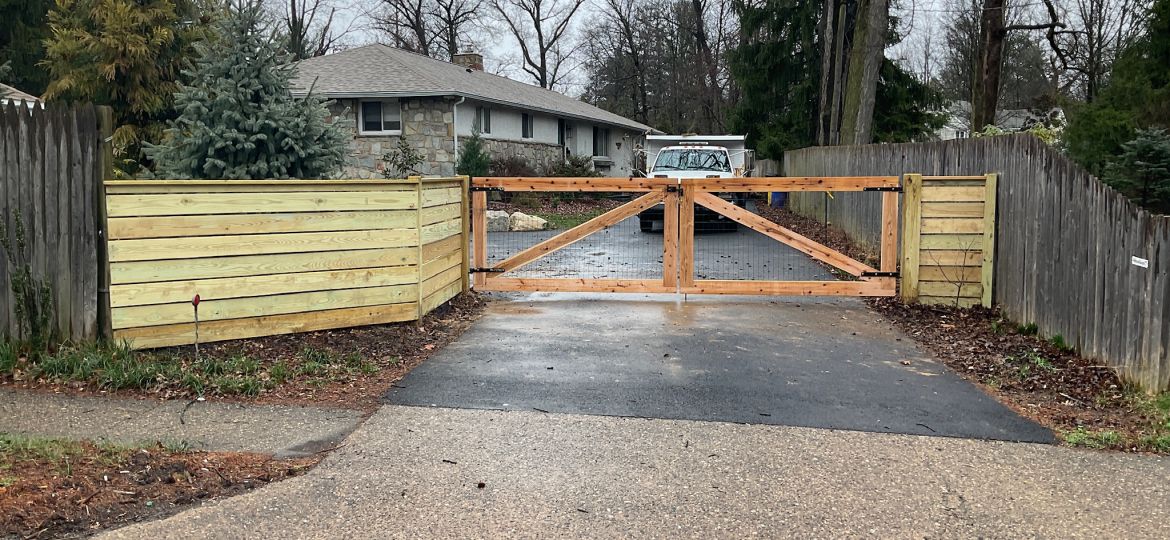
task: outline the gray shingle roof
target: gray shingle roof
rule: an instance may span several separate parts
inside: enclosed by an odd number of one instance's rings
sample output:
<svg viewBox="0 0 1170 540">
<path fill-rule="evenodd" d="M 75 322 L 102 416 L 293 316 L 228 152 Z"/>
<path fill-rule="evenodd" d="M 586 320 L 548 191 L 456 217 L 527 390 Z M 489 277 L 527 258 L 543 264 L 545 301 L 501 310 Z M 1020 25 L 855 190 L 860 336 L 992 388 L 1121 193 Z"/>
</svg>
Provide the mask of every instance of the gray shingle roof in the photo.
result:
<svg viewBox="0 0 1170 540">
<path fill-rule="evenodd" d="M 293 84 L 294 93 L 304 94 L 311 85 L 314 93 L 331 98 L 342 98 L 452 95 L 619 126 L 641 131 L 650 131 L 650 127 L 556 92 L 481 71 L 469 71 L 461 66 L 380 44 L 374 44 L 301 61 L 297 64 L 298 75 Z"/>
</svg>

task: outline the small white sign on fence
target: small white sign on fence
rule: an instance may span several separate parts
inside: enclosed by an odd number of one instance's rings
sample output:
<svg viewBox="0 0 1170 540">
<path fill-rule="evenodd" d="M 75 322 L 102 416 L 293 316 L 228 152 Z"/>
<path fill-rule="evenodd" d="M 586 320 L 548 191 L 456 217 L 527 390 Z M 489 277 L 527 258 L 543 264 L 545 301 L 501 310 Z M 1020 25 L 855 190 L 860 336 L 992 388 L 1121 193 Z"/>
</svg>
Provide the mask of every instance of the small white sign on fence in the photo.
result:
<svg viewBox="0 0 1170 540">
<path fill-rule="evenodd" d="M 1131 264 L 1143 268 L 1149 268 L 1149 260 L 1135 256 L 1131 256 Z"/>
</svg>

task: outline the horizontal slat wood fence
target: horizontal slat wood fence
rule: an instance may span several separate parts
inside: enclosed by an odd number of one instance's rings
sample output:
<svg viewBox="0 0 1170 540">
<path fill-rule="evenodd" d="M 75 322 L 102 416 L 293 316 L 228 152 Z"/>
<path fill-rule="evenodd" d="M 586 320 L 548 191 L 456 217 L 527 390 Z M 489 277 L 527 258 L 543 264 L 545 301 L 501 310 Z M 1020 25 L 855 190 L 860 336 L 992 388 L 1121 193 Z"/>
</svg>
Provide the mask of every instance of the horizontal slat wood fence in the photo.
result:
<svg viewBox="0 0 1170 540">
<path fill-rule="evenodd" d="M 785 153 L 784 174 L 801 176 L 867 174 L 981 175 L 990 172 L 998 173 L 997 245 L 994 263 L 994 300 L 1013 321 L 1036 323 L 1044 336 L 1060 335 L 1085 355 L 1102 360 L 1130 380 L 1151 390 L 1170 389 L 1170 306 L 1167 274 L 1170 269 L 1170 218 L 1144 211 L 1042 142 L 1028 134 L 931 143 L 809 148 Z M 826 206 L 824 195 L 795 193 L 790 196 L 790 207 L 803 214 L 831 221 L 862 243 L 875 245 L 879 228 L 875 203 L 851 193 L 836 193 Z"/>
<path fill-rule="evenodd" d="M 923 176 L 919 174 L 906 174 L 903 183 L 905 203 L 902 221 L 901 295 L 904 300 L 964 307 L 991 305 L 995 246 L 996 175 L 972 176 Z"/>
<path fill-rule="evenodd" d="M 196 328 L 192 297 L 200 294 L 198 339 L 202 342 L 413 320 L 442 304 L 466 288 L 465 178 L 414 178 L 403 180 L 165 181 L 106 181 L 106 210 L 108 215 L 111 319 L 115 337 L 142 348 L 194 343 Z"/>
<path fill-rule="evenodd" d="M 0 107 L 0 218 L 9 234 L 9 241 L 16 247 L 16 222 L 18 213 L 25 228 L 29 263 L 35 279 L 42 280 L 51 290 L 53 317 L 56 335 L 63 339 L 83 340 L 98 337 L 100 325 L 99 292 L 101 279 L 99 263 L 100 184 L 102 165 L 98 111 L 91 105 L 69 108 L 52 104 L 44 108 L 12 104 Z M 15 300 L 10 287 L 10 277 L 15 265 L 25 261 L 11 261 L 0 249 L 0 337 L 18 337 L 18 323 L 14 314 Z"/>
</svg>

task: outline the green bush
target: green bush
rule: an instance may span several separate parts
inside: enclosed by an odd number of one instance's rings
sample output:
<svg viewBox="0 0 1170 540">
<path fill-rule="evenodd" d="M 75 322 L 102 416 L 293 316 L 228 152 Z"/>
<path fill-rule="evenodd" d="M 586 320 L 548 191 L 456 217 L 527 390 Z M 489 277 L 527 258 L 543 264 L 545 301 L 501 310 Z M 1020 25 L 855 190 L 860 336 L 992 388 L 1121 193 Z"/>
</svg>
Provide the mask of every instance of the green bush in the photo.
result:
<svg viewBox="0 0 1170 540">
<path fill-rule="evenodd" d="M 457 174 L 473 177 L 480 177 L 488 175 L 491 159 L 485 148 L 478 128 L 471 136 L 465 139 L 460 150 L 455 169 Z"/>
</svg>

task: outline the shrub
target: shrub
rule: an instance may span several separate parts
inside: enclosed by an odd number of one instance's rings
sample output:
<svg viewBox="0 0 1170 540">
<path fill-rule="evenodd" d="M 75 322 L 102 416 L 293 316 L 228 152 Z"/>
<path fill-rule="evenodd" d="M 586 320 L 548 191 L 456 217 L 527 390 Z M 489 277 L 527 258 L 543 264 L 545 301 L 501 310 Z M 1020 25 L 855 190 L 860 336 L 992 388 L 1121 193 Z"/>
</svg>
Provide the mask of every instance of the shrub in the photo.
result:
<svg viewBox="0 0 1170 540">
<path fill-rule="evenodd" d="M 479 131 L 475 130 L 470 138 L 465 139 L 459 154 L 455 169 L 457 174 L 474 177 L 488 175 L 491 162 L 490 156 L 484 147 L 483 141 Z"/>
<path fill-rule="evenodd" d="M 382 158 L 384 165 L 383 174 L 385 178 L 403 178 L 419 174 L 418 168 L 425 160 L 422 154 L 406 141 L 405 137 L 399 137 L 397 147 L 393 150 L 384 154 Z"/>
<path fill-rule="evenodd" d="M 560 163 L 548 167 L 544 174 L 545 176 L 556 177 L 596 177 L 601 175 L 592 167 L 592 159 L 587 156 L 568 156 L 566 160 Z"/>
<path fill-rule="evenodd" d="M 519 177 L 534 176 L 538 176 L 537 172 L 524 158 L 517 156 L 506 156 L 492 159 L 489 171 L 489 176 L 514 176 Z"/>
</svg>

